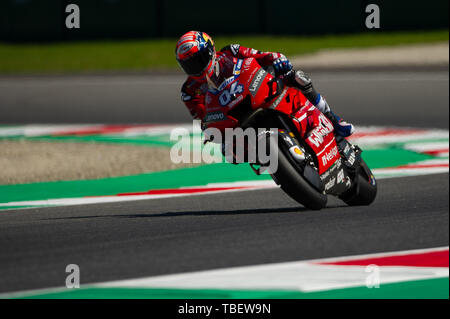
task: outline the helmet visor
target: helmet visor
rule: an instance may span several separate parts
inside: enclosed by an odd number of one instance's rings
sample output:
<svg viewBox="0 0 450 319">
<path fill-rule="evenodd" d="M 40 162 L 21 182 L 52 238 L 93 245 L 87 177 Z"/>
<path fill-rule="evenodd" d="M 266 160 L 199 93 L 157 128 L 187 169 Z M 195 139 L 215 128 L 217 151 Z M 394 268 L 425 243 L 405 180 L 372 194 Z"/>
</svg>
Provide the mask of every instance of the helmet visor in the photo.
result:
<svg viewBox="0 0 450 319">
<path fill-rule="evenodd" d="M 182 60 L 178 60 L 179 64 L 188 75 L 195 76 L 200 76 L 207 67 L 212 58 L 212 51 L 207 49 L 199 52 L 188 58 Z"/>
</svg>

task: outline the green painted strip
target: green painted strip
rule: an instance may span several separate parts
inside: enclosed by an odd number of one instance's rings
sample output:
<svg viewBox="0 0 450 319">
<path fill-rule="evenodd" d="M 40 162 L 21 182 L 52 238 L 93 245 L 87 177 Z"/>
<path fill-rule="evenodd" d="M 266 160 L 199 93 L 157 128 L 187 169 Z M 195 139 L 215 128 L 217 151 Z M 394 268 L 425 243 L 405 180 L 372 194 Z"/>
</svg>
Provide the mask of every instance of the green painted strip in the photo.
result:
<svg viewBox="0 0 450 319">
<path fill-rule="evenodd" d="M 105 143 L 128 144 L 148 146 L 171 147 L 177 142 L 170 140 L 170 134 L 146 135 L 125 136 L 119 134 L 105 134 L 83 135 L 44 136 L 31 137 L 17 136 L 0 137 L 0 139 L 19 139 L 39 141 L 71 142 L 94 142 Z M 373 148 L 378 150 L 385 149 L 383 150 L 402 149 L 405 144 L 425 143 L 448 142 L 449 138 L 428 138 L 422 139 L 418 139 L 401 142 L 391 142 L 375 145 L 363 146 L 366 151 L 368 151 Z M 199 137 L 202 135 L 191 135 L 191 140 L 193 136 Z"/>
<path fill-rule="evenodd" d="M 142 192 L 153 189 L 176 188 L 181 187 L 205 185 L 209 183 L 223 183 L 228 182 L 271 179 L 269 175 L 256 176 L 247 164 L 233 165 L 226 163 L 214 164 L 176 170 L 150 173 L 129 176 L 91 180 L 34 183 L 30 184 L 6 185 L 0 185 L 0 203 L 23 201 L 94 196 L 115 195 L 119 193 Z M 378 150 L 368 150 L 362 155 L 372 169 L 401 165 L 432 158 L 432 156 L 402 149 L 382 149 Z"/>
<path fill-rule="evenodd" d="M 386 284 L 382 284 L 379 288 L 358 287 L 315 292 L 285 291 L 264 291 L 242 290 L 218 290 L 212 289 L 208 290 L 198 289 L 166 289 L 144 288 L 107 288 L 93 287 L 50 292 L 20 296 L 16 298 L 37 299 L 264 299 L 374 299 L 449 299 L 449 279 L 447 278 L 430 279 L 406 282 Z"/>
<path fill-rule="evenodd" d="M 0 210 L 4 210 L 21 209 L 31 208 L 44 207 L 50 207 L 48 206 L 5 206 L 3 207 L 4 206 L 0 207 Z"/>
<path fill-rule="evenodd" d="M 435 158 L 434 156 L 420 153 L 400 148 L 384 148 L 380 149 L 363 150 L 362 156 L 368 165 L 372 169 L 394 167 L 407 164 Z"/>
<path fill-rule="evenodd" d="M 269 175 L 256 176 L 248 165 L 233 165 L 225 163 L 214 164 L 176 170 L 150 173 L 130 176 L 92 180 L 51 182 L 13 185 L 0 185 L 0 203 L 30 200 L 36 200 L 92 196 L 96 196 L 115 195 L 119 193 L 138 192 L 142 192 L 153 189 L 160 189 L 204 185 L 211 183 L 219 183 L 254 180 L 265 180 L 270 179 Z"/>
<path fill-rule="evenodd" d="M 89 135 L 81 136 L 69 135 L 67 136 L 50 136 L 28 137 L 19 136 L 15 137 L 11 137 L 3 138 L 5 140 L 21 140 L 34 141 L 57 142 L 65 142 L 88 143 L 96 142 L 98 143 L 102 143 L 125 144 L 142 146 L 165 147 L 171 147 L 175 143 L 170 140 L 168 135 L 142 136 L 137 136 L 129 137 L 117 135 Z"/>
<path fill-rule="evenodd" d="M 447 277 L 443 278 L 421 280 L 397 283 L 385 284 L 380 285 L 380 288 L 375 288 L 359 287 L 333 290 L 310 293 L 306 296 L 307 298 L 328 299 L 449 299 L 449 278 Z"/>
</svg>

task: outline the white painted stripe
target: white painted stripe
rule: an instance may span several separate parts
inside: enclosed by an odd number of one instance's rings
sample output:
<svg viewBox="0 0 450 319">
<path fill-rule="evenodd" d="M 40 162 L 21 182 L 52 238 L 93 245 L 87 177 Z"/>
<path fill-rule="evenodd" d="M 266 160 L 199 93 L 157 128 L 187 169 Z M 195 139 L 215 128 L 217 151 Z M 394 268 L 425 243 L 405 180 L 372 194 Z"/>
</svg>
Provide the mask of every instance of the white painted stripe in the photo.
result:
<svg viewBox="0 0 450 319">
<path fill-rule="evenodd" d="M 82 132 L 87 129 L 92 130 L 100 130 L 104 128 L 105 124 L 85 124 L 63 125 L 58 124 L 52 125 L 46 125 L 34 124 L 32 125 L 17 126 L 0 128 L 0 137 L 22 136 L 25 137 L 34 137 L 50 135 L 66 134 L 70 132 Z M 150 136 L 155 135 L 163 135 L 170 134 L 173 129 L 178 128 L 188 129 L 189 133 L 193 131 L 193 124 L 172 124 L 168 125 L 145 125 L 138 127 L 125 128 L 122 132 L 106 133 L 102 135 L 124 136 L 128 137 L 129 136 L 146 135 Z"/>
<path fill-rule="evenodd" d="M 36 201 L 27 201 L 4 203 L 0 204 L 0 207 L 19 206 L 43 206 L 66 205 L 78 205 L 117 202 L 166 198 L 197 195 L 201 195 L 201 193 L 193 194 L 140 195 L 79 198 L 52 199 Z M 66 132 L 89 129 L 100 129 L 105 126 L 101 124 L 84 124 L 82 125 L 30 125 L 0 128 L 0 136 L 15 136 L 19 135 L 32 136 L 36 136 L 54 134 L 60 134 Z M 398 142 L 403 139 L 412 140 L 420 140 L 434 138 L 448 138 L 449 132 L 445 130 L 424 130 L 419 133 L 409 134 L 413 129 L 406 128 L 402 130 L 407 134 L 394 134 L 386 136 L 373 136 L 354 139 L 353 142 L 357 142 L 361 144 L 380 144 L 392 141 Z M 440 173 L 444 173 L 449 171 L 448 167 L 434 167 L 430 168 L 385 168 L 372 170 L 377 179 Z M 124 130 L 123 132 L 110 134 L 116 136 L 151 135 L 169 134 L 172 129 L 181 127 L 191 131 L 196 129 L 190 124 L 175 124 L 173 125 L 152 125 L 141 127 L 132 127 Z M 228 185 L 255 187 L 251 189 L 266 187 L 276 187 L 273 181 L 262 181 L 268 185 L 259 184 L 253 180 L 248 182 L 242 182 L 219 184 L 212 184 L 206 187 L 218 187 L 216 185 Z M 410 147 L 419 150 L 425 149 L 430 145 L 441 147 L 448 146 L 448 143 L 439 142 L 433 143 L 414 143 L 406 144 Z M 363 133 L 374 133 L 383 131 L 387 129 L 394 129 L 389 127 L 358 127 L 358 130 Z M 436 159 L 414 163 L 412 165 L 421 164 L 431 165 L 434 164 L 449 164 L 449 159 L 436 158 Z M 214 192 L 207 192 L 210 194 L 224 191 L 218 191 Z M 229 191 L 242 191 L 240 190 L 226 190 Z"/>
<path fill-rule="evenodd" d="M 174 129 L 181 129 L 186 130 L 192 134 L 193 128 L 192 124 L 189 125 L 185 124 L 181 124 L 179 125 L 161 125 L 150 127 L 138 127 L 125 129 L 123 132 L 106 134 L 104 135 L 125 136 L 125 137 L 140 136 L 170 135 Z"/>
<path fill-rule="evenodd" d="M 432 158 L 434 159 L 425 160 L 417 162 L 414 162 L 407 165 L 442 165 L 449 164 L 449 159 L 436 158 Z"/>
<path fill-rule="evenodd" d="M 384 127 L 359 127 L 357 126 L 355 130 L 358 133 L 364 134 L 381 132 L 385 130 L 396 129 L 405 133 L 401 134 L 376 135 L 372 136 L 363 136 L 359 137 L 357 136 L 348 138 L 350 141 L 361 146 L 368 145 L 380 145 L 390 143 L 402 143 L 406 142 L 415 141 L 438 139 L 449 139 L 449 130 L 429 129 L 425 129 L 419 132 L 413 132 L 418 130 L 417 129 Z"/>
<path fill-rule="evenodd" d="M 372 170 L 373 174 L 375 175 L 377 179 L 390 178 L 406 176 L 416 176 L 433 174 L 444 173 L 449 173 L 449 167 L 438 167 L 436 168 L 415 168 L 393 169 L 376 169 Z"/>
<path fill-rule="evenodd" d="M 365 286 L 368 274 L 365 266 L 345 266 L 321 265 L 316 263 L 405 255 L 449 250 L 449 246 L 433 248 L 348 256 L 289 262 L 219 269 L 140 278 L 88 284 L 84 284 L 83 288 L 107 287 L 148 288 L 200 289 L 267 290 L 298 291 L 309 292 L 345 288 Z M 449 276 L 449 267 L 418 267 L 380 266 L 380 285 L 391 283 L 425 279 L 444 278 Z M 21 296 L 68 291 L 66 288 L 51 288 L 10 293 L 0 294 L 0 298 L 12 298 Z"/>
<path fill-rule="evenodd" d="M 97 129 L 103 127 L 103 125 L 97 124 L 84 124 L 82 125 L 30 125 L 20 126 L 14 127 L 0 128 L 0 137 L 21 136 L 30 137 L 50 135 L 57 134 L 62 134 L 66 132 L 81 130 L 88 128 L 93 128 Z"/>
<path fill-rule="evenodd" d="M 278 187 L 273 180 L 266 180 L 262 181 L 251 181 L 227 183 L 212 183 L 205 186 L 199 186 L 185 187 L 188 188 L 203 187 L 207 188 L 216 187 L 252 187 L 247 189 L 226 190 L 216 191 L 209 191 L 205 193 L 168 194 L 150 195 L 111 196 L 72 198 L 55 199 L 28 201 L 23 201 L 0 203 L 0 207 L 21 206 L 69 206 L 95 204 L 133 201 L 157 199 L 191 196 L 214 194 L 228 192 L 235 192 L 273 188 Z M 449 173 L 449 167 L 437 167 L 435 168 L 406 168 L 400 169 L 396 168 L 382 169 L 373 169 L 372 172 L 378 180 L 389 178 L 435 174 L 442 173 Z"/>
<path fill-rule="evenodd" d="M 349 138 L 353 142 L 361 145 L 382 144 L 396 142 L 406 142 L 414 140 L 420 140 L 438 138 L 449 138 L 449 130 L 427 129 L 417 133 L 411 133 L 418 129 L 408 128 L 382 127 L 372 127 L 356 126 L 356 132 L 362 134 L 382 132 L 387 129 L 396 129 L 403 132 L 403 134 L 393 134 L 377 136 L 369 136 Z M 101 129 L 105 125 L 92 123 L 93 124 L 53 125 L 29 125 L 0 128 L 0 137 L 18 136 L 33 137 L 46 135 L 63 134 L 68 132 L 85 130 L 86 128 Z M 123 136 L 150 135 L 160 135 L 169 134 L 174 128 L 184 128 L 192 132 L 193 128 L 192 123 L 181 123 L 179 124 L 157 125 L 150 125 L 142 127 L 130 128 L 118 133 L 109 133 L 106 135 Z"/>
<path fill-rule="evenodd" d="M 435 151 L 433 150 L 449 149 L 449 142 L 443 142 L 438 141 L 438 142 L 417 143 L 405 144 L 403 147 L 406 149 L 408 149 L 420 152 Z"/>
<path fill-rule="evenodd" d="M 133 201 L 179 197 L 199 195 L 214 194 L 228 192 L 244 191 L 260 189 L 273 188 L 278 187 L 273 180 L 268 180 L 264 181 L 252 181 L 228 183 L 212 183 L 205 186 L 193 186 L 179 189 L 194 188 L 200 188 L 229 187 L 249 187 L 246 189 L 236 189 L 213 191 L 207 191 L 204 193 L 193 193 L 171 194 L 145 195 L 104 196 L 96 197 L 69 198 L 27 201 L 21 201 L 4 203 L 0 203 L 0 207 L 19 206 L 68 206 L 81 205 L 105 203 L 109 203 Z"/>
<path fill-rule="evenodd" d="M 448 250 L 447 248 L 428 249 L 378 254 L 374 254 L 293 262 L 279 263 L 212 270 L 144 278 L 111 282 L 95 285 L 102 287 L 164 288 L 203 289 L 243 289 L 266 290 L 291 290 L 308 292 L 352 287 L 365 286 L 368 275 L 365 266 L 355 266 L 321 265 L 316 263 L 322 262 L 350 260 L 375 257 L 382 257 Z M 449 277 L 449 267 L 419 267 L 397 266 L 380 266 L 380 284 L 435 278 Z"/>
<path fill-rule="evenodd" d="M 95 285 L 101 287 L 162 288 L 185 289 L 221 289 L 244 290 L 281 290 L 309 292 L 365 286 L 368 275 L 367 267 L 363 266 L 312 265 L 304 262 L 297 262 L 288 264 L 277 264 L 234 268 L 182 274 L 153 277 L 143 279 L 129 280 Z M 403 267 L 381 266 L 380 271 L 380 285 L 398 282 L 448 277 L 449 273 L 448 268 L 430 267 Z"/>
</svg>

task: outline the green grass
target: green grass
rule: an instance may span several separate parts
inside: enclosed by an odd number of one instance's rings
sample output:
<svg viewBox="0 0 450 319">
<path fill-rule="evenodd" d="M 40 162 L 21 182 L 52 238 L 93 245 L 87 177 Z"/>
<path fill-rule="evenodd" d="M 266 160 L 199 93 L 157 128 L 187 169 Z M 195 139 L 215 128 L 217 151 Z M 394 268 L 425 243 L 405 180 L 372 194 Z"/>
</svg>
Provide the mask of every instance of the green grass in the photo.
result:
<svg viewBox="0 0 450 319">
<path fill-rule="evenodd" d="M 160 39 L 156 40 L 84 42 L 47 44 L 8 44 L 0 43 L 0 74 L 41 73 L 72 73 L 104 71 L 139 71 L 162 70 L 177 70 L 177 64 L 174 58 L 174 49 L 177 39 Z M 230 43 L 239 43 L 244 46 L 252 47 L 264 51 L 278 51 L 290 56 L 314 52 L 320 49 L 341 48 L 355 48 L 379 46 L 391 46 L 407 44 L 436 42 L 449 40 L 448 30 L 426 32 L 380 33 L 368 33 L 351 35 L 302 37 L 256 36 L 218 37 L 214 40 L 218 49 Z"/>
</svg>

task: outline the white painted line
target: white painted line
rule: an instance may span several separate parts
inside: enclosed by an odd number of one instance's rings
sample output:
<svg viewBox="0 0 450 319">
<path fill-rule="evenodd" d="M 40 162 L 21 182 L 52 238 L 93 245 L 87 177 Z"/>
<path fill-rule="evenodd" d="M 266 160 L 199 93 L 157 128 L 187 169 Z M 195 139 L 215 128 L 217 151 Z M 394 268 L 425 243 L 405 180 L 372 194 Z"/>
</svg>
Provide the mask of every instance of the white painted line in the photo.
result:
<svg viewBox="0 0 450 319">
<path fill-rule="evenodd" d="M 111 282 L 95 285 L 101 287 L 166 288 L 191 289 L 234 289 L 271 290 L 291 290 L 308 292 L 352 287 L 365 286 L 368 274 L 365 266 L 354 266 L 322 265 L 317 262 L 324 262 L 404 255 L 448 250 L 448 246 L 438 248 L 364 255 L 281 263 L 220 269 L 177 274 Z M 449 277 L 449 267 L 423 267 L 401 266 L 380 266 L 380 284 L 426 279 Z"/>
<path fill-rule="evenodd" d="M 437 167 L 439 168 L 417 168 L 413 169 L 409 168 L 405 169 L 378 169 L 372 170 L 373 174 L 375 175 L 377 179 L 392 178 L 412 176 L 430 175 L 432 174 L 449 173 L 449 168 Z"/>
<path fill-rule="evenodd" d="M 252 181 L 242 182 L 209 184 L 205 186 L 192 186 L 179 189 L 196 188 L 206 188 L 204 193 L 195 192 L 191 193 L 171 194 L 145 195 L 104 196 L 94 197 L 70 198 L 41 200 L 27 201 L 21 201 L 4 203 L 0 203 L 0 207 L 19 206 L 68 206 L 92 204 L 109 203 L 133 201 L 157 199 L 191 196 L 213 194 L 228 192 L 234 192 L 273 188 L 279 187 L 271 180 L 265 181 Z M 211 191 L 206 190 L 213 187 L 249 187 L 245 189 L 234 189 Z"/>
<path fill-rule="evenodd" d="M 278 290 L 311 292 L 316 291 L 365 286 L 368 275 L 366 271 L 366 266 L 345 266 L 323 265 L 312 265 L 305 262 L 297 262 L 288 264 L 278 264 L 254 266 L 197 272 L 183 274 L 152 277 L 144 279 L 129 280 L 95 285 L 101 287 L 159 288 L 188 289 L 220 289 L 243 290 Z M 380 266 L 380 285 L 390 283 L 447 277 L 449 276 L 449 268 L 433 267 L 404 267 Z"/>
<path fill-rule="evenodd" d="M 449 142 L 443 142 L 439 141 L 435 142 L 429 141 L 431 142 L 421 143 L 417 143 L 405 144 L 403 148 L 408 149 L 420 152 L 432 151 L 436 149 L 449 149 Z"/>
<path fill-rule="evenodd" d="M 107 203 L 126 202 L 145 200 L 160 199 L 177 197 L 196 196 L 233 192 L 249 191 L 253 191 L 271 188 L 279 188 L 272 179 L 262 181 L 251 181 L 227 183 L 212 183 L 205 186 L 190 186 L 179 189 L 201 187 L 209 188 L 216 187 L 250 187 L 246 189 L 237 189 L 213 191 L 208 191 L 204 193 L 161 194 L 153 195 L 105 196 L 100 196 L 76 198 L 69 198 L 27 201 L 23 201 L 0 203 L 0 207 L 34 206 L 70 206 Z M 416 176 L 443 173 L 449 173 L 449 167 L 437 167 L 435 168 L 429 168 L 377 169 L 372 170 L 377 180 L 400 177 Z"/>
<path fill-rule="evenodd" d="M 349 139 L 352 143 L 357 144 L 361 146 L 368 145 L 380 145 L 392 143 L 404 143 L 417 140 L 419 141 L 437 139 L 449 139 L 449 131 L 443 130 L 426 130 L 425 132 L 413 133 L 414 132 L 409 133 L 405 130 L 405 134 L 396 134 L 368 136 L 355 137 Z M 359 134 L 359 132 L 363 133 L 366 132 L 362 128 L 360 132 L 358 126 L 356 129 Z"/>
<path fill-rule="evenodd" d="M 82 288 L 163 288 L 186 289 L 221 289 L 244 290 L 271 290 L 311 292 L 354 287 L 365 287 L 368 274 L 365 266 L 350 266 L 322 265 L 318 263 L 407 255 L 422 253 L 428 253 L 449 250 L 448 246 L 442 247 L 401 251 L 356 255 L 298 261 L 218 269 L 166 275 L 97 283 L 84 284 Z M 380 267 L 380 286 L 389 283 L 449 277 L 449 267 L 381 266 Z M 10 298 L 49 293 L 66 292 L 66 288 L 56 287 L 50 288 L 0 294 L 0 298 Z"/>
<path fill-rule="evenodd" d="M 357 127 L 357 133 L 352 141 L 363 145 L 378 145 L 393 142 L 400 143 L 410 141 L 415 142 L 406 144 L 406 148 L 416 151 L 425 151 L 430 149 L 449 147 L 447 142 L 420 142 L 420 141 L 438 138 L 448 140 L 449 134 L 448 130 L 381 127 Z M 133 201 L 197 195 L 203 195 L 201 192 L 191 194 L 171 194 L 116 196 L 99 196 L 83 198 L 71 198 L 30 201 L 23 201 L 4 203 L 0 203 L 0 207 L 19 206 L 64 206 Z M 0 137 L 15 136 L 37 136 L 59 134 L 70 132 L 83 131 L 87 129 L 101 130 L 105 126 L 101 124 L 86 124 L 78 125 L 29 125 L 0 128 Z M 448 164 L 448 158 L 438 158 L 414 163 L 410 165 L 423 165 L 446 164 L 446 167 L 413 167 L 391 168 L 374 169 L 373 172 L 377 179 L 430 174 L 445 173 L 449 171 Z M 125 128 L 119 133 L 106 133 L 103 135 L 119 136 L 154 135 L 169 134 L 173 128 L 184 128 L 190 131 L 194 130 L 191 124 L 170 124 L 166 125 L 153 125 Z M 210 184 L 205 187 L 252 187 L 251 190 L 270 187 L 276 187 L 272 180 L 259 182 L 255 181 L 215 184 Z M 390 131 L 399 133 L 377 136 L 376 134 Z M 224 192 L 224 191 L 207 192 L 206 194 L 212 194 Z M 359 134 L 374 134 L 374 135 L 357 137 Z M 225 191 L 235 191 L 243 191 L 243 189 Z"/>
</svg>

